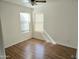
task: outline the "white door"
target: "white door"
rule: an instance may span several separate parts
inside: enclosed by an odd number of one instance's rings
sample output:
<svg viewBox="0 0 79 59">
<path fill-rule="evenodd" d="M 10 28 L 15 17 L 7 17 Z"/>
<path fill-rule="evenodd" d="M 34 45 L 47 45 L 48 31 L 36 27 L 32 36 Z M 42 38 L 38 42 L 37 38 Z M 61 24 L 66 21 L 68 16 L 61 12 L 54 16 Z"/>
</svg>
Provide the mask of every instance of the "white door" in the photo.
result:
<svg viewBox="0 0 79 59">
<path fill-rule="evenodd" d="M 1 23 L 1 19 L 0 21 L 0 59 L 6 59 L 5 54 L 3 43 L 2 31 Z"/>
</svg>

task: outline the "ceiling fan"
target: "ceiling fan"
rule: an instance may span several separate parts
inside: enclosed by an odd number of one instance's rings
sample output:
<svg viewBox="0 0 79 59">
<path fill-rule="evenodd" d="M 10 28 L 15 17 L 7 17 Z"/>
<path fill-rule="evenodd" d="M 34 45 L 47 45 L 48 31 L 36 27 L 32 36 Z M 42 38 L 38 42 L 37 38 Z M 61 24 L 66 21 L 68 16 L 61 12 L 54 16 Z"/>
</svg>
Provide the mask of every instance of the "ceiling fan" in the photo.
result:
<svg viewBox="0 0 79 59">
<path fill-rule="evenodd" d="M 31 0 L 32 7 L 33 5 L 37 5 L 39 3 L 46 3 L 46 0 Z"/>
</svg>

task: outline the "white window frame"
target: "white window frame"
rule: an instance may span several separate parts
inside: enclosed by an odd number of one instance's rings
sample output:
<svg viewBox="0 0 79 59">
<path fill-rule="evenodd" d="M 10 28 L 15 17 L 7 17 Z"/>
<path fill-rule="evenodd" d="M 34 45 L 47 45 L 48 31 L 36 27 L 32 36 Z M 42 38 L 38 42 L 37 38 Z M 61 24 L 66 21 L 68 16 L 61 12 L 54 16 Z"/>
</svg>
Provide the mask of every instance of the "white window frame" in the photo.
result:
<svg viewBox="0 0 79 59">
<path fill-rule="evenodd" d="M 30 21 L 31 21 L 31 16 L 30 13 L 20 12 L 20 27 L 21 27 L 21 31 L 22 33 L 27 33 L 30 32 Z M 22 15 L 24 15 L 23 17 Z M 26 17 L 26 20 L 25 20 Z M 25 24 L 26 21 L 26 24 Z M 29 15 L 27 16 L 27 15 Z M 27 19 L 29 19 L 27 20 Z M 26 16 L 25 16 L 26 15 Z M 23 19 L 24 18 L 24 19 Z M 26 26 L 25 26 L 26 25 Z"/>
</svg>

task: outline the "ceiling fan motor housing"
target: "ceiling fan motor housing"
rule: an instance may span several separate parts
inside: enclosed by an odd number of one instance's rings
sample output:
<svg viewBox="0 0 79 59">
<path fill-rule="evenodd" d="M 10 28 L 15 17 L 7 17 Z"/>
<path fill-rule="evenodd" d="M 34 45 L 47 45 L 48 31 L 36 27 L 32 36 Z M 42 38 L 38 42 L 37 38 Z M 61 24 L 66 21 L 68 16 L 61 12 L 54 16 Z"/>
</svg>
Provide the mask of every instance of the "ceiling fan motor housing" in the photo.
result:
<svg viewBox="0 0 79 59">
<path fill-rule="evenodd" d="M 37 3 L 46 3 L 46 0 L 31 0 L 31 4 L 34 5 Z"/>
</svg>

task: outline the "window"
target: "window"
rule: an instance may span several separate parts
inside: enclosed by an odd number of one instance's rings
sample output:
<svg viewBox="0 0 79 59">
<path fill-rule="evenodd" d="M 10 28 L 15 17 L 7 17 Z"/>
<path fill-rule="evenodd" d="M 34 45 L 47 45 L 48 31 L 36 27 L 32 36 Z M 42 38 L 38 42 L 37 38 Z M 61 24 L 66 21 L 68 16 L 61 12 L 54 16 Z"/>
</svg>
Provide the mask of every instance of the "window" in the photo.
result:
<svg viewBox="0 0 79 59">
<path fill-rule="evenodd" d="M 37 13 L 33 16 L 35 16 L 35 31 L 39 32 L 43 32 L 43 27 L 44 17 L 43 13 Z"/>
<path fill-rule="evenodd" d="M 29 32 L 29 28 L 30 20 L 30 14 L 28 13 L 20 13 L 20 19 L 21 27 L 21 31 L 22 33 L 26 33 Z"/>
</svg>

